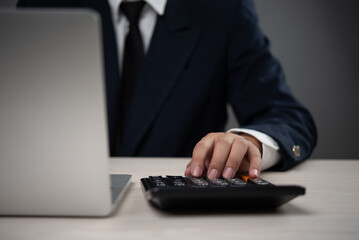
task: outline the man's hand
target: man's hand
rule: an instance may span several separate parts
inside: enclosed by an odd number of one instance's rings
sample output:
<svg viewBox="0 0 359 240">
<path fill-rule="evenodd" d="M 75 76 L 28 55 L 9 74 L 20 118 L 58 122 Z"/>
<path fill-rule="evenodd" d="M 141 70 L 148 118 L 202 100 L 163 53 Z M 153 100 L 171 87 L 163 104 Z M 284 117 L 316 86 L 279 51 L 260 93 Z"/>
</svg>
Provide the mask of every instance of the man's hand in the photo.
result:
<svg viewBox="0 0 359 240">
<path fill-rule="evenodd" d="M 248 171 L 250 177 L 255 178 L 259 176 L 261 169 L 261 159 L 262 145 L 257 139 L 247 134 L 219 133 L 211 133 L 202 138 L 196 145 L 193 151 L 192 159 L 187 166 L 185 172 L 185 176 L 189 176 L 200 177 L 207 170 L 206 174 L 209 179 L 215 179 L 222 176 L 228 179 L 233 178 L 238 171 Z"/>
</svg>

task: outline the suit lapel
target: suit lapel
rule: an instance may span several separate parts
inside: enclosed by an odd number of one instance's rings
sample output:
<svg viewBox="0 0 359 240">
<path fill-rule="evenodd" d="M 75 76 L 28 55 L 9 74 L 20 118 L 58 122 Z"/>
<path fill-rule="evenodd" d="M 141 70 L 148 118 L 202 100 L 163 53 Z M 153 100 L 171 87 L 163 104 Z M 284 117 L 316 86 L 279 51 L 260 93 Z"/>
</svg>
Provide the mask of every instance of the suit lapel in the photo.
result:
<svg viewBox="0 0 359 240">
<path fill-rule="evenodd" d="M 136 150 L 155 119 L 161 108 L 170 95 L 175 85 L 193 50 L 199 36 L 200 30 L 195 28 L 191 28 L 188 17 L 188 12 L 186 9 L 186 1 L 168 1 L 164 15 L 158 17 L 156 25 L 152 39 L 138 83 L 137 87 L 124 131 L 120 154 L 123 155 L 136 155 Z"/>
</svg>

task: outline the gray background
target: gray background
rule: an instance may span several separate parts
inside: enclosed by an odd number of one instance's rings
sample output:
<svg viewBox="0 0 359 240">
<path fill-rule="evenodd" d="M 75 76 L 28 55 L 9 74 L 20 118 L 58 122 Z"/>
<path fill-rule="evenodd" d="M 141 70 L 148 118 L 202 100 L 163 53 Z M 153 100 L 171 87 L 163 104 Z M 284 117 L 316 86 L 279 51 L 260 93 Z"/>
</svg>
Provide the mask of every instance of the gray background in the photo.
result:
<svg viewBox="0 0 359 240">
<path fill-rule="evenodd" d="M 317 158 L 354 158 L 359 159 L 359 150 L 357 138 L 359 132 L 359 1 L 355 0 L 255 0 L 262 29 L 272 42 L 272 51 L 282 63 L 288 82 L 294 93 L 310 110 L 315 118 L 319 134 L 318 145 L 312 157 Z M 0 0 L 0 6 L 15 6 L 15 0 Z M 236 126 L 232 112 L 228 127 Z"/>
<path fill-rule="evenodd" d="M 358 136 L 359 132 L 359 6 L 358 0 L 255 0 L 261 27 L 272 43 L 272 52 L 282 63 L 286 76 L 287 81 L 295 94 L 310 110 L 315 118 L 319 135 L 318 144 L 312 156 L 314 158 L 359 158 Z M 235 126 L 232 119 L 228 126 Z"/>
<path fill-rule="evenodd" d="M 284 68 L 288 82 L 296 95 L 310 110 L 315 118 L 319 134 L 318 145 L 312 157 L 317 158 L 359 158 L 358 136 L 359 132 L 359 6 L 358 0 L 255 0 L 257 8 L 263 30 L 271 40 L 273 53 L 280 59 Z"/>
</svg>

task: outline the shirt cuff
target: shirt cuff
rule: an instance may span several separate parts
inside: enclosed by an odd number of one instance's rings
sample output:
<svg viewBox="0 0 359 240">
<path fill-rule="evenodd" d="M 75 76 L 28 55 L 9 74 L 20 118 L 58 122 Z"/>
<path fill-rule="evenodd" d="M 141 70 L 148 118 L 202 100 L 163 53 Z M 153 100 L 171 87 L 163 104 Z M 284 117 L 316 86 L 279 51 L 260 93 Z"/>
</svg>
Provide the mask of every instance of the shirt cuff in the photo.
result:
<svg viewBox="0 0 359 240">
<path fill-rule="evenodd" d="M 279 150 L 279 146 L 277 142 L 271 137 L 266 134 L 263 133 L 252 129 L 240 128 L 233 128 L 229 130 L 226 132 L 237 134 L 241 133 L 245 133 L 254 137 L 259 141 L 262 143 L 262 165 L 261 169 L 262 171 L 267 169 L 273 166 L 279 162 L 280 158 Z"/>
</svg>

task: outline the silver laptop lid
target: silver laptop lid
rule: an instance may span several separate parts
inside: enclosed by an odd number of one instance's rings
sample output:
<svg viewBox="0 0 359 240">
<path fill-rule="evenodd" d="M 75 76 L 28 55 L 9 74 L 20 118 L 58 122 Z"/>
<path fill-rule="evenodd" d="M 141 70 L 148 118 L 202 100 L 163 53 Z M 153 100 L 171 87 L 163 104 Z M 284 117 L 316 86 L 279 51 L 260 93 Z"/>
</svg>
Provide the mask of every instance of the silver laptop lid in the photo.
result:
<svg viewBox="0 0 359 240">
<path fill-rule="evenodd" d="M 0 188 L 0 214 L 43 215 L 105 215 L 112 209 L 109 185 L 108 168 L 108 143 L 106 123 L 104 81 L 100 24 L 99 17 L 93 12 L 82 10 L 70 11 L 16 10 L 0 12 Z"/>
</svg>

